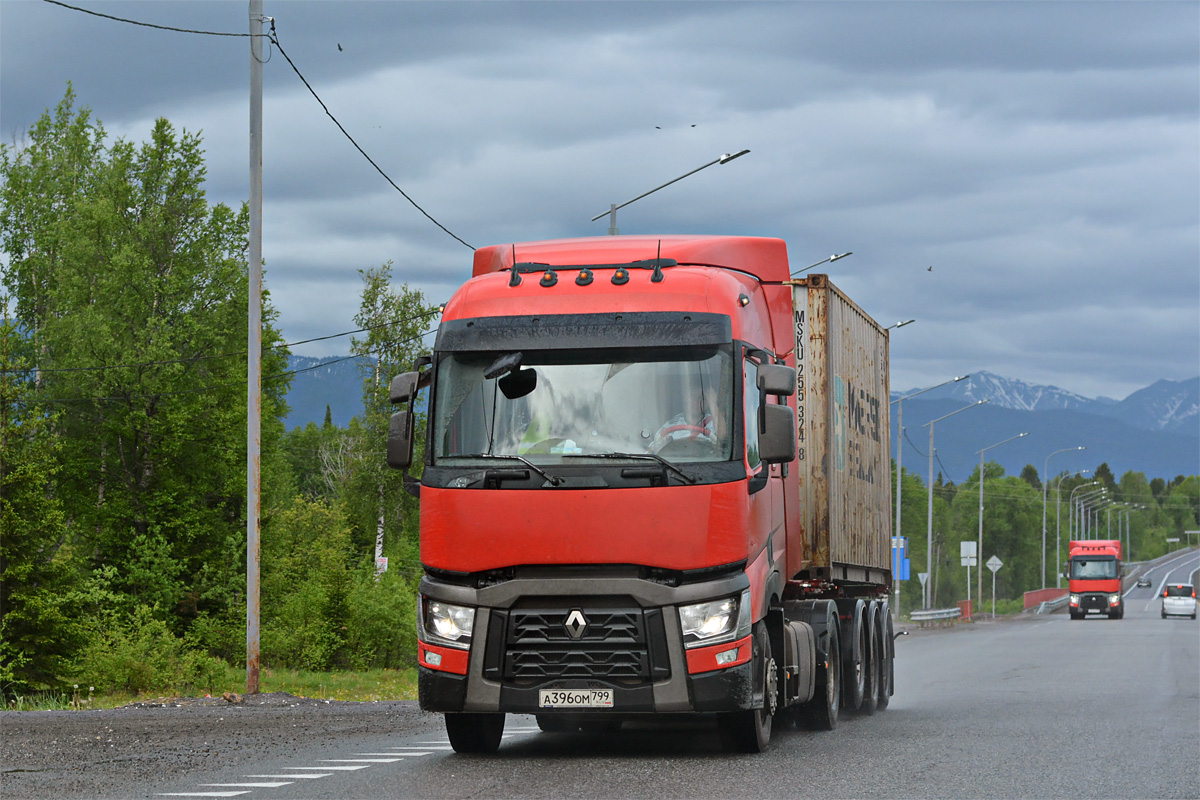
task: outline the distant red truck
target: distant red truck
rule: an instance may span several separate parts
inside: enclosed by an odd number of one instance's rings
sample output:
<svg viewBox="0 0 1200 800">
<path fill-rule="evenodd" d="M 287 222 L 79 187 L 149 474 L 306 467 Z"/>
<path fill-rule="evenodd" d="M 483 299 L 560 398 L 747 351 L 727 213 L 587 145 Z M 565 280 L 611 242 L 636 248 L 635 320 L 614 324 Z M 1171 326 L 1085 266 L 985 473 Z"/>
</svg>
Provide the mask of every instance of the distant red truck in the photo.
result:
<svg viewBox="0 0 1200 800">
<path fill-rule="evenodd" d="M 1069 580 L 1069 612 L 1072 619 L 1081 619 L 1090 614 L 1105 614 L 1111 619 L 1121 619 L 1124 615 L 1124 606 L 1121 583 L 1123 571 L 1121 542 L 1117 540 L 1087 540 L 1069 542 L 1069 559 L 1063 574 Z"/>
</svg>

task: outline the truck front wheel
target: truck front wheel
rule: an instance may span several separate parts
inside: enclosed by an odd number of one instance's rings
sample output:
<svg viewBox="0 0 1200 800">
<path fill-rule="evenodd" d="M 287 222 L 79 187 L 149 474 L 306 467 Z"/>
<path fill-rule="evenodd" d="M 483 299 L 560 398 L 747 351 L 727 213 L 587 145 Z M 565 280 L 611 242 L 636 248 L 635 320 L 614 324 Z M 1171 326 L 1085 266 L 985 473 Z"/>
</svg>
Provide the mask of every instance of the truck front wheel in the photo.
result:
<svg viewBox="0 0 1200 800">
<path fill-rule="evenodd" d="M 723 713 L 718 716 L 718 727 L 722 743 L 727 749 L 739 752 L 756 753 L 765 751 L 769 745 L 774 714 L 778 700 L 777 668 L 772 655 L 770 640 L 765 624 L 761 622 L 755 626 L 754 645 L 754 657 L 761 679 L 763 698 L 761 707 L 751 710 Z"/>
<path fill-rule="evenodd" d="M 450 744 L 457 753 L 494 753 L 498 748 L 502 738 L 505 720 L 505 713 L 446 713 L 445 724 Z"/>
</svg>

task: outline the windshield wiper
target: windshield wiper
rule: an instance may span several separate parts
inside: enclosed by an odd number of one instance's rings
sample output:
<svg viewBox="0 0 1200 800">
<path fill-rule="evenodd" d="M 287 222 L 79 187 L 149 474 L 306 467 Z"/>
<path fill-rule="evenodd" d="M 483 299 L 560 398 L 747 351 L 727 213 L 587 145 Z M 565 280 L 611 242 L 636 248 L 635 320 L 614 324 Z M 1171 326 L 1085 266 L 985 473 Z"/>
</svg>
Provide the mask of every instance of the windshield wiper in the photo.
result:
<svg viewBox="0 0 1200 800">
<path fill-rule="evenodd" d="M 507 455 L 484 453 L 456 455 L 453 458 L 471 458 L 501 460 L 515 460 L 524 464 L 544 479 L 553 486 L 561 485 L 565 480 L 560 477 L 555 477 L 550 475 L 538 467 L 522 456 L 514 455 Z"/>
<path fill-rule="evenodd" d="M 632 453 L 610 452 L 608 453 L 580 454 L 564 454 L 562 458 L 595 458 L 616 459 L 649 460 L 657 461 L 665 468 L 676 474 L 682 479 L 691 484 L 696 483 L 696 479 L 689 475 L 667 460 L 657 454 L 647 453 Z"/>
</svg>

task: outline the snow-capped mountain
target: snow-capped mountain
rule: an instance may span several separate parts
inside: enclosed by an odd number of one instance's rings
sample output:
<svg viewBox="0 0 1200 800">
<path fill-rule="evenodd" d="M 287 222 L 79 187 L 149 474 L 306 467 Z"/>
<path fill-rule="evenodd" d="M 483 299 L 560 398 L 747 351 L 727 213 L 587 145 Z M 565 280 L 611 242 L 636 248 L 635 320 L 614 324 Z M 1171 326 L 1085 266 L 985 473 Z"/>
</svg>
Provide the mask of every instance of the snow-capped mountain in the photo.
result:
<svg viewBox="0 0 1200 800">
<path fill-rule="evenodd" d="M 1161 380 L 1132 394 L 1110 409 L 1106 409 L 1104 413 L 1138 427 L 1146 427 L 1152 430 L 1181 431 L 1195 434 L 1200 424 L 1200 377 L 1182 381 Z"/>
<path fill-rule="evenodd" d="M 985 371 L 973 372 L 967 379 L 932 391 L 922 397 L 929 399 L 960 399 L 966 402 L 975 402 L 986 399 L 996 406 L 1022 411 L 1040 411 L 1056 409 L 1071 409 L 1082 410 L 1095 402 L 1089 398 L 1051 386 L 1032 384 L 1023 381 L 1007 378 Z M 915 389 L 902 394 L 907 394 L 920 389 Z"/>
<path fill-rule="evenodd" d="M 947 385 L 920 395 L 923 400 L 954 399 L 968 403 L 987 399 L 992 407 L 1024 411 L 1068 410 L 1116 418 L 1134 427 L 1157 431 L 1181 431 L 1194 434 L 1200 424 L 1200 377 L 1182 381 L 1161 380 L 1132 394 L 1120 401 L 1104 398 L 1090 398 L 1049 385 L 1040 385 L 1003 377 L 986 371 L 977 371 L 965 380 Z M 893 399 L 920 391 L 916 388 L 892 394 Z"/>
</svg>

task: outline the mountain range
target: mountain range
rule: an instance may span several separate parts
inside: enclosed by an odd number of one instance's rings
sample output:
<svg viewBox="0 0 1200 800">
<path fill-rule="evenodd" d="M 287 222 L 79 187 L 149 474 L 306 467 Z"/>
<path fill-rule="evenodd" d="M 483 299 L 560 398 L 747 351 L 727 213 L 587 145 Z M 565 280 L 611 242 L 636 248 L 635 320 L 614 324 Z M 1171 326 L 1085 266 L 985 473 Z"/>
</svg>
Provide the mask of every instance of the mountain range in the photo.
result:
<svg viewBox="0 0 1200 800">
<path fill-rule="evenodd" d="M 1026 464 L 1034 464 L 1039 474 L 1092 469 L 1105 462 L 1118 478 L 1128 470 L 1143 472 L 1147 478 L 1200 474 L 1200 376 L 1184 381 L 1160 380 L 1121 399 L 1089 398 L 1052 386 L 1035 384 L 980 371 L 961 381 L 943 386 L 891 405 L 893 442 L 897 431 L 897 409 L 902 405 L 906 441 L 901 457 L 904 468 L 925 477 L 928 466 L 929 422 L 982 399 L 989 403 L 935 423 L 935 470 L 956 483 L 964 481 L 978 466 L 980 449 L 986 448 L 985 459 L 1000 463 L 1008 474 L 1017 476 Z M 289 429 L 313 422 L 321 425 L 328 405 L 333 423 L 344 428 L 362 409 L 362 380 L 371 368 L 368 360 L 290 356 L 291 368 L 297 371 L 286 399 L 291 409 L 284 422 Z M 892 392 L 892 401 L 920 391 L 921 387 Z M 999 446 L 992 446 L 1024 431 L 1029 435 Z"/>
</svg>

